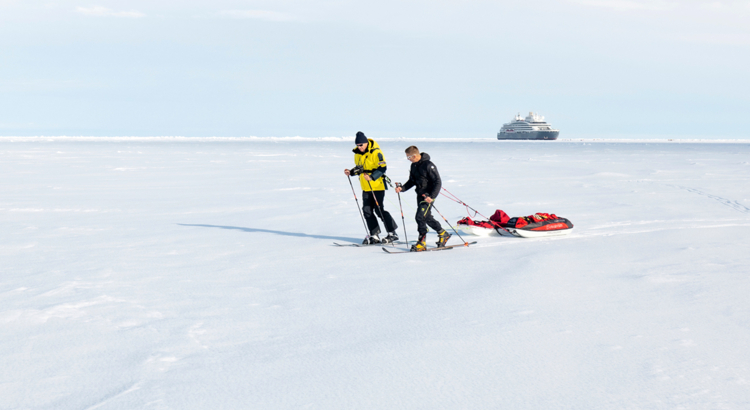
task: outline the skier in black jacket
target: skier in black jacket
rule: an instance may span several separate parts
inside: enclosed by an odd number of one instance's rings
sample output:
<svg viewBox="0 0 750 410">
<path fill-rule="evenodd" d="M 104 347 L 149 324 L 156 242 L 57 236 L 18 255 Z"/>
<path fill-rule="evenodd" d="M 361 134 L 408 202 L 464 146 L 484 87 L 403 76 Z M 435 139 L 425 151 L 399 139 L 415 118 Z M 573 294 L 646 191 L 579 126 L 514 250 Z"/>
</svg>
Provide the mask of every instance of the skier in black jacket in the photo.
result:
<svg viewBox="0 0 750 410">
<path fill-rule="evenodd" d="M 440 223 L 434 219 L 431 213 L 432 204 L 439 194 L 442 186 L 441 178 L 436 167 L 430 160 L 430 156 L 426 153 L 420 153 L 419 149 L 415 146 L 410 146 L 405 151 L 408 160 L 412 162 L 410 169 L 410 174 L 409 179 L 404 185 L 397 183 L 396 192 L 406 191 L 415 185 L 417 195 L 418 209 L 415 217 L 418 227 L 419 238 L 416 244 L 412 246 L 411 251 L 422 251 L 426 249 L 425 238 L 428 230 L 427 225 L 438 233 L 438 238 L 437 247 L 444 247 L 451 235 L 441 227 Z"/>
</svg>

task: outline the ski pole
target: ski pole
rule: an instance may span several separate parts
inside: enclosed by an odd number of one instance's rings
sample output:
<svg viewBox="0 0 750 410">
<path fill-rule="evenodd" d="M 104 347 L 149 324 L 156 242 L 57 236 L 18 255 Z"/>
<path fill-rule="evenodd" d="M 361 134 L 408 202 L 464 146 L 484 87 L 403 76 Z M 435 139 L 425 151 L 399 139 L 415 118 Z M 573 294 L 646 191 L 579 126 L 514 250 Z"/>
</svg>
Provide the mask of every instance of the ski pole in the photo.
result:
<svg viewBox="0 0 750 410">
<path fill-rule="evenodd" d="M 349 182 L 357 204 L 357 208 L 360 214 L 361 218 L 363 222 L 363 226 L 365 227 L 366 231 L 366 237 L 369 242 L 370 234 L 369 236 L 369 231 L 367 228 L 367 226 L 363 216 L 362 211 L 359 205 L 358 199 L 357 197 L 351 181 L 351 177 L 347 176 L 347 178 Z"/>
<path fill-rule="evenodd" d="M 408 249 L 408 240 L 407 233 L 403 211 L 403 209 L 401 203 L 400 195 L 400 191 L 397 191 L 397 193 L 399 201 L 399 206 L 402 218 L 402 224 L 404 229 L 405 235 L 405 239 L 407 247 Z M 396 183 L 396 187 L 399 188 L 401 187 L 401 183 Z"/>
<path fill-rule="evenodd" d="M 456 230 L 447 220 L 434 205 L 434 200 L 431 207 L 436 210 L 438 213 L 451 228 L 458 236 L 464 243 L 464 246 L 468 246 L 468 244 L 461 236 Z"/>
<path fill-rule="evenodd" d="M 385 174 L 383 177 L 384 179 L 388 184 L 390 186 L 393 188 L 394 188 L 394 186 L 391 180 Z M 385 199 L 389 201 L 391 204 L 395 206 L 395 203 L 394 203 L 389 199 L 386 197 Z M 398 183 L 396 183 L 396 187 L 402 187 L 402 184 Z M 400 195 L 399 193 L 399 206 L 401 209 Z M 413 208 L 407 204 L 408 207 L 413 210 Z M 403 215 L 403 210 L 402 213 Z"/>
</svg>

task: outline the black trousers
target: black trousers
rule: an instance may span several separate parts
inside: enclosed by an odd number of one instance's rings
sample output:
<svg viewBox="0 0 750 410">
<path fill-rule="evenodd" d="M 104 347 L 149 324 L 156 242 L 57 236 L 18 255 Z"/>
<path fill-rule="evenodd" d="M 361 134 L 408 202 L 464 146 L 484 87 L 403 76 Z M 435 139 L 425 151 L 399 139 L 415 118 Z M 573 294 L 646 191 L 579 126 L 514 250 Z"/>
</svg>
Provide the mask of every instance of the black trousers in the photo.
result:
<svg viewBox="0 0 750 410">
<path fill-rule="evenodd" d="M 442 228 L 439 222 L 435 220 L 431 213 L 432 206 L 426 202 L 418 200 L 418 209 L 415 217 L 418 227 L 418 232 L 420 237 L 426 234 L 428 230 L 427 225 L 431 228 L 436 232 L 441 232 Z"/>
<path fill-rule="evenodd" d="M 381 231 L 380 230 L 378 221 L 376 215 L 382 219 L 387 232 L 395 232 L 398 227 L 388 211 L 384 211 L 384 199 L 385 191 L 363 191 L 363 213 L 370 235 L 379 235 Z"/>
</svg>

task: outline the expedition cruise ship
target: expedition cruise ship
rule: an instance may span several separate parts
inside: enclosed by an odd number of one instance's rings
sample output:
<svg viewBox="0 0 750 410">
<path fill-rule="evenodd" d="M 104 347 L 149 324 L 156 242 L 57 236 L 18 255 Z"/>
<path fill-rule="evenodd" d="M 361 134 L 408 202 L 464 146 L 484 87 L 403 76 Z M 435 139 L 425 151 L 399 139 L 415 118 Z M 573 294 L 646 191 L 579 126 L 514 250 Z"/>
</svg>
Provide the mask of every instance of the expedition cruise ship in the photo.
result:
<svg viewBox="0 0 750 410">
<path fill-rule="evenodd" d="M 528 116 L 524 119 L 519 114 L 515 116 L 514 121 L 504 124 L 501 129 L 497 134 L 497 140 L 556 140 L 559 134 L 559 130 L 553 129 L 548 123 L 544 121 L 544 117 L 534 113 L 530 112 Z"/>
</svg>

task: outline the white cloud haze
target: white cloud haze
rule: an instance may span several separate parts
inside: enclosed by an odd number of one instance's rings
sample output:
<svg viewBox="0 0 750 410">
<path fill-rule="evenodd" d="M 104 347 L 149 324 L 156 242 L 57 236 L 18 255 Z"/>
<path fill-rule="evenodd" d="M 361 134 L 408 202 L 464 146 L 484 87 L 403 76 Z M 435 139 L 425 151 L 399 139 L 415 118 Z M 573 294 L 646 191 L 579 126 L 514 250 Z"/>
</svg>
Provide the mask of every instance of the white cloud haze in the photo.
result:
<svg viewBox="0 0 750 410">
<path fill-rule="evenodd" d="M 678 7 L 678 2 L 654 1 L 641 1 L 619 0 L 575 0 L 574 2 L 582 5 L 599 7 L 622 11 L 628 11 L 632 10 L 637 11 L 657 11 L 672 10 Z"/>
<path fill-rule="evenodd" d="M 79 13 L 92 16 L 120 17 L 132 18 L 136 18 L 145 17 L 144 13 L 136 11 L 117 11 L 107 8 L 99 6 L 95 6 L 91 7 L 77 7 L 76 10 Z"/>
<path fill-rule="evenodd" d="M 299 20 L 298 17 L 288 14 L 274 11 L 260 10 L 223 10 L 218 13 L 220 16 L 239 19 L 257 19 L 271 21 L 292 21 Z"/>
</svg>

